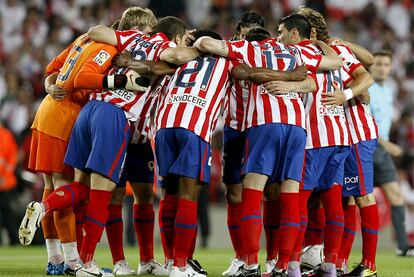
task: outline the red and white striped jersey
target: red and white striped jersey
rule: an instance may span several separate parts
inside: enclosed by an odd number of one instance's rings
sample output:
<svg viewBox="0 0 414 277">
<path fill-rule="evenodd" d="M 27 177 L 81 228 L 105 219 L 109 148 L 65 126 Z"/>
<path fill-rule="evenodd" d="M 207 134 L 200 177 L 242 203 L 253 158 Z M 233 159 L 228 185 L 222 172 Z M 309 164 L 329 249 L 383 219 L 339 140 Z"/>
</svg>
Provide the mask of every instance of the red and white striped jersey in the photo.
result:
<svg viewBox="0 0 414 277">
<path fill-rule="evenodd" d="M 223 113 L 224 123 L 225 125 L 234 129 L 241 132 L 245 130 L 245 117 L 244 117 L 247 105 L 248 96 L 250 91 L 250 82 L 243 80 L 237 80 L 232 83 L 229 93 L 226 96 Z"/>
<path fill-rule="evenodd" d="M 156 119 L 156 126 L 157 130 L 167 128 L 184 128 L 193 132 L 207 142 L 211 141 L 212 132 L 215 128 L 225 96 L 228 91 L 230 84 L 230 74 L 232 70 L 238 63 L 221 57 L 206 55 L 198 58 L 185 64 L 178 68 L 172 77 L 166 89 L 165 99 L 159 104 Z"/>
<path fill-rule="evenodd" d="M 353 145 L 363 140 L 364 141 L 378 138 L 378 128 L 374 117 L 369 111 L 368 107 L 359 100 L 359 98 L 353 98 L 344 103 L 345 113 Z M 355 69 L 362 65 L 348 47 L 344 45 L 333 45 L 332 47 L 342 59 L 343 63 L 341 70 L 342 79 L 345 87 L 350 84 L 353 80 L 352 74 Z"/>
<path fill-rule="evenodd" d="M 123 89 L 117 89 L 111 90 L 107 89 L 95 92 L 91 95 L 91 99 L 103 101 L 110 103 L 124 110 L 127 119 L 134 122 L 134 142 L 142 143 L 147 141 L 148 131 L 145 127 L 148 125 L 149 115 L 156 100 L 157 95 L 157 91 L 150 87 L 145 93 L 136 93 Z M 157 33 L 150 37 L 144 35 L 143 33 L 135 31 L 116 31 L 118 43 L 117 48 L 120 52 L 125 50 L 130 51 L 134 59 L 139 60 L 147 60 L 158 61 L 162 51 L 168 48 L 177 46 L 173 42 L 169 41 L 167 37 L 161 33 Z M 126 68 L 113 67 L 109 73 L 112 74 L 124 74 L 129 70 Z"/>
<path fill-rule="evenodd" d="M 302 97 L 306 112 L 306 120 L 307 138 L 306 149 L 310 149 L 331 146 L 345 146 L 350 144 L 348 129 L 345 117 L 344 106 L 327 107 L 323 105 L 321 101 L 323 92 L 334 92 L 333 84 L 335 83 L 338 87 L 343 88 L 343 83 L 341 77 L 341 73 L 339 70 L 331 71 L 317 71 L 322 58 L 322 52 L 307 39 L 294 47 L 299 50 L 303 62 L 312 73 L 311 76 L 316 81 L 317 90 L 311 93 L 305 94 Z"/>
<path fill-rule="evenodd" d="M 263 86 L 250 82 L 246 82 L 250 87 L 250 92 L 248 96 L 245 117 L 245 128 L 249 128 L 255 126 L 270 123 L 279 123 L 295 125 L 305 129 L 305 113 L 302 101 L 298 94 L 293 92 L 283 95 L 276 96 L 268 93 Z M 274 37 L 260 42 L 249 42 L 244 40 L 231 42 L 226 42 L 229 50 L 228 58 L 241 60 L 247 65 L 253 67 L 264 67 L 275 70 L 290 71 L 294 70 L 301 62 L 300 55 L 291 48 L 278 42 Z"/>
</svg>

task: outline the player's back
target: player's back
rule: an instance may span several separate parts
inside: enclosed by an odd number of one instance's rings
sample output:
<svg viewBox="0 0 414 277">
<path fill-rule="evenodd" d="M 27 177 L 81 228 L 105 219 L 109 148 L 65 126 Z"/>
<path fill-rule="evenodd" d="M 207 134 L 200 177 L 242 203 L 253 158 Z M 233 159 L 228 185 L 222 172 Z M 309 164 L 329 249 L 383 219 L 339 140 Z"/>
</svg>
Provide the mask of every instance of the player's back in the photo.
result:
<svg viewBox="0 0 414 277">
<path fill-rule="evenodd" d="M 90 91 L 82 90 L 76 90 L 74 85 L 76 76 L 82 67 L 91 55 L 100 50 L 99 54 L 95 57 L 94 61 L 99 65 L 101 65 L 107 61 L 111 56 L 110 52 L 116 52 L 115 47 L 100 43 L 94 42 L 88 38 L 86 34 L 83 34 L 74 41 L 63 65 L 60 70 L 57 78 L 56 85 L 65 89 L 70 93 L 68 101 L 70 100 L 78 104 L 83 105 L 89 100 L 89 95 Z"/>
</svg>

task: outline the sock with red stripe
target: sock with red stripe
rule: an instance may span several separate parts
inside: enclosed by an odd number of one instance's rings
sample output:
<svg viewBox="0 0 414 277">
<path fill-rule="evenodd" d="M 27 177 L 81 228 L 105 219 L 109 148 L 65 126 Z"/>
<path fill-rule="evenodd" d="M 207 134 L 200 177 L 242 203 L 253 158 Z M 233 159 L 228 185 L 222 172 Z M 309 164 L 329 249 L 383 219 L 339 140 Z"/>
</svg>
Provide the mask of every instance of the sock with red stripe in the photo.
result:
<svg viewBox="0 0 414 277">
<path fill-rule="evenodd" d="M 175 220 L 174 247 L 174 265 L 178 267 L 185 267 L 192 248 L 194 236 L 196 235 L 197 225 L 197 212 L 198 206 L 196 201 L 192 201 L 184 199 L 179 199 L 177 212 Z"/>
<path fill-rule="evenodd" d="M 145 203 L 141 204 L 134 204 L 133 209 L 134 227 L 136 234 L 138 242 L 141 262 L 148 262 L 154 259 L 154 253 L 153 255 L 154 248 L 154 228 L 155 214 L 154 209 L 152 203 Z"/>
<path fill-rule="evenodd" d="M 245 254 L 245 262 L 249 265 L 253 265 L 258 264 L 258 253 L 260 249 L 260 238 L 262 229 L 262 225 L 261 204 L 263 192 L 258 190 L 243 188 L 242 195 L 242 202 L 241 233 L 243 246 L 243 250 Z"/>
<path fill-rule="evenodd" d="M 85 201 L 89 196 L 89 192 L 90 190 L 88 186 L 79 182 L 72 182 L 71 184 L 65 185 L 57 189 L 46 198 L 42 203 L 45 206 L 45 212 L 54 211 L 76 205 L 81 201 Z"/>
<path fill-rule="evenodd" d="M 109 205 L 108 209 L 109 213 L 108 219 L 105 226 L 106 230 L 107 237 L 111 252 L 114 265 L 117 262 L 125 259 L 123 248 L 123 226 L 122 209 L 122 205 Z"/>
<path fill-rule="evenodd" d="M 344 215 L 342 205 L 342 187 L 339 185 L 334 185 L 333 187 L 321 193 L 321 200 L 323 205 L 325 209 L 326 220 L 326 224 L 324 238 L 325 245 L 324 246 L 325 263 L 329 263 L 336 264 L 341 243 L 344 227 Z"/>
<path fill-rule="evenodd" d="M 299 202 L 300 226 L 299 230 L 294 247 L 293 248 L 292 255 L 290 260 L 295 262 L 299 262 L 300 260 L 300 256 L 304 239 L 305 233 L 307 228 L 308 218 L 308 211 L 307 204 L 312 191 L 306 190 L 300 190 L 299 193 Z"/>
<path fill-rule="evenodd" d="M 232 244 L 237 258 L 241 258 L 243 257 L 241 241 L 241 227 L 240 229 L 241 222 L 241 218 L 242 204 L 241 202 L 239 203 L 228 203 L 227 208 L 227 224 Z"/>
<path fill-rule="evenodd" d="M 308 223 L 305 235 L 304 245 L 306 246 L 313 245 L 319 245 L 323 244 L 324 233 L 325 223 L 326 225 L 325 211 L 323 207 L 319 207 L 321 208 L 313 209 L 309 209 L 308 212 Z"/>
<path fill-rule="evenodd" d="M 276 266 L 280 269 L 287 270 L 289 261 L 291 257 L 300 228 L 299 196 L 299 193 L 288 193 L 280 192 L 280 226 L 278 231 L 280 244 L 279 245 L 279 253 L 278 260 Z"/>
<path fill-rule="evenodd" d="M 177 196 L 173 195 L 165 195 L 164 200 L 163 198 L 160 202 L 158 217 L 162 245 L 165 257 L 166 260 L 170 260 L 174 258 L 173 250 L 174 232 L 174 227 L 175 221 L 178 205 L 178 200 Z"/>
<path fill-rule="evenodd" d="M 83 263 L 86 263 L 92 260 L 97 245 L 101 238 L 103 230 L 107 221 L 109 213 L 108 208 L 112 195 L 111 191 L 96 190 L 92 189 L 90 192 L 90 198 L 87 210 L 84 216 L 84 220 L 83 229 L 85 233 L 82 243 L 80 257 Z"/>
<path fill-rule="evenodd" d="M 355 235 L 356 229 L 356 205 L 346 205 L 344 208 L 344 230 L 341 243 L 340 250 L 338 255 L 338 259 L 336 263 L 338 268 L 342 268 L 344 263 L 348 264 L 348 260 L 352 247 Z"/>
<path fill-rule="evenodd" d="M 83 233 L 82 228 L 83 222 L 83 218 L 87 208 L 88 203 L 85 202 L 81 202 L 74 206 L 74 207 L 73 211 L 75 215 L 76 234 L 77 246 L 78 252 L 79 254 L 82 246 Z"/>
<path fill-rule="evenodd" d="M 379 222 L 378 208 L 377 204 L 366 206 L 367 207 L 360 208 L 361 220 L 362 241 L 363 241 L 362 251 L 363 255 L 362 259 L 362 263 L 374 271 L 376 268 L 375 262 L 377 245 L 378 238 Z"/>
<path fill-rule="evenodd" d="M 280 201 L 263 201 L 263 226 L 265 231 L 266 241 L 266 248 L 267 256 L 266 260 L 269 261 L 277 258 L 279 250 L 279 234 L 278 234 L 280 219 Z"/>
</svg>

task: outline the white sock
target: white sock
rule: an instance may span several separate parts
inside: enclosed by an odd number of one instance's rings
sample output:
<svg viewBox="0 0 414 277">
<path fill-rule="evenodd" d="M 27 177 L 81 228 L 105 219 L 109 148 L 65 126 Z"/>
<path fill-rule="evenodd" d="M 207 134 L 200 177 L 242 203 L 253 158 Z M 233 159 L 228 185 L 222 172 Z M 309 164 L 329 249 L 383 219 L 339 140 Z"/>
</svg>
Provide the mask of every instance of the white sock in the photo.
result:
<svg viewBox="0 0 414 277">
<path fill-rule="evenodd" d="M 65 262 L 69 267 L 74 268 L 79 259 L 79 255 L 77 249 L 77 242 L 70 242 L 68 243 L 62 243 L 62 246 L 64 258 Z"/>
<path fill-rule="evenodd" d="M 48 257 L 48 261 L 54 264 L 59 264 L 63 262 L 64 261 L 61 249 L 61 243 L 59 239 L 45 239 Z"/>
<path fill-rule="evenodd" d="M 290 261 L 289 264 L 289 269 L 292 270 L 296 270 L 298 267 L 299 269 L 300 263 L 297 261 Z"/>
</svg>

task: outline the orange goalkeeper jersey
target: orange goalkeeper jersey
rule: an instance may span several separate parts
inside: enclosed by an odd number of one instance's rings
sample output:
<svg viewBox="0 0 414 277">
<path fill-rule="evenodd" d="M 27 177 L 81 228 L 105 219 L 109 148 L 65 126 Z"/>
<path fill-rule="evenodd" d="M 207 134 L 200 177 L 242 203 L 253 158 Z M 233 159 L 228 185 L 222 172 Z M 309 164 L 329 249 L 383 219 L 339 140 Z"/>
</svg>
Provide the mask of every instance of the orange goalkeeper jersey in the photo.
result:
<svg viewBox="0 0 414 277">
<path fill-rule="evenodd" d="M 59 101 L 55 100 L 49 95 L 43 100 L 37 112 L 32 128 L 46 134 L 63 140 L 68 141 L 74 124 L 82 106 L 87 103 L 91 91 L 86 89 L 87 87 L 100 87 L 102 82 L 103 74 L 111 65 L 112 58 L 117 54 L 116 48 L 109 45 L 93 42 L 84 34 L 79 37 L 67 48 L 47 66 L 46 74 L 49 75 L 55 72 L 59 72 L 57 79 L 56 84 L 69 92 L 65 99 Z M 78 74 L 82 68 L 83 74 Z M 85 89 L 77 89 L 78 86 Z"/>
</svg>

